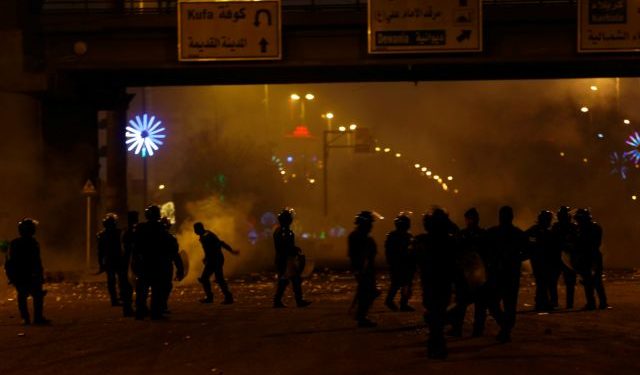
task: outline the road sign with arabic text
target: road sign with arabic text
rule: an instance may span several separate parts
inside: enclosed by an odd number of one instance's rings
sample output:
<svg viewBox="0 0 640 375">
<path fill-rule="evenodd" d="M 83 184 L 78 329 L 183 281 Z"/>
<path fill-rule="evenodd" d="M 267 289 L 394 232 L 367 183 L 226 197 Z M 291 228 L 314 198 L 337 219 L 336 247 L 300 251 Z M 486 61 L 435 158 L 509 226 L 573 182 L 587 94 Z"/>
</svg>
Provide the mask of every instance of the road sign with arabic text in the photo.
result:
<svg viewBox="0 0 640 375">
<path fill-rule="evenodd" d="M 482 52 L 482 0 L 368 0 L 368 39 L 369 53 L 376 54 L 403 53 L 458 52 Z"/>
<path fill-rule="evenodd" d="M 281 7 L 280 0 L 238 1 L 202 1 L 190 0 L 180 2 L 178 10 L 178 52 L 180 61 L 253 60 L 276 60 L 281 59 Z"/>
</svg>

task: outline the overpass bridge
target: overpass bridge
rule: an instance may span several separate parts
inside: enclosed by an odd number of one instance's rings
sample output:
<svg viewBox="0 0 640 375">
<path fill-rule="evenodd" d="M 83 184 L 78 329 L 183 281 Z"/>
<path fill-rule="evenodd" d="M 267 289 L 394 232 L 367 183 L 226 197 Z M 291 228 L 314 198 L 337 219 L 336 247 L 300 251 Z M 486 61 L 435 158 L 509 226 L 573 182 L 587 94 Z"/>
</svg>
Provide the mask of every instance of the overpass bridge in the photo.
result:
<svg viewBox="0 0 640 375">
<path fill-rule="evenodd" d="M 0 237 L 12 235 L 14 219 L 23 212 L 43 216 L 58 215 L 47 225 L 49 241 L 54 244 L 80 248 L 77 233 L 68 233 L 68 226 L 81 227 L 84 215 L 79 190 L 87 179 L 97 180 L 100 155 L 107 157 L 107 183 L 99 188 L 105 209 L 122 213 L 127 210 L 126 157 L 122 130 L 131 96 L 126 93 L 126 87 L 139 86 L 245 84 L 312 82 L 455 80 L 602 77 L 640 76 L 640 56 L 636 53 L 581 54 L 577 52 L 577 6 L 575 0 L 485 0 L 483 7 L 483 52 L 472 53 L 370 55 L 367 48 L 367 6 L 365 0 L 282 0 L 282 59 L 275 61 L 213 62 L 179 62 L 177 56 L 177 20 L 174 1 L 140 0 L 4 0 L 0 6 L 0 44 L 4 48 L 0 60 L 0 113 L 4 120 L 0 125 L 0 171 L 11 184 L 0 184 L 0 195 L 6 202 L 0 209 Z M 105 129 L 109 142 L 107 150 L 98 150 L 98 128 Z M 103 120 L 98 122 L 97 111 L 103 111 Z"/>
</svg>

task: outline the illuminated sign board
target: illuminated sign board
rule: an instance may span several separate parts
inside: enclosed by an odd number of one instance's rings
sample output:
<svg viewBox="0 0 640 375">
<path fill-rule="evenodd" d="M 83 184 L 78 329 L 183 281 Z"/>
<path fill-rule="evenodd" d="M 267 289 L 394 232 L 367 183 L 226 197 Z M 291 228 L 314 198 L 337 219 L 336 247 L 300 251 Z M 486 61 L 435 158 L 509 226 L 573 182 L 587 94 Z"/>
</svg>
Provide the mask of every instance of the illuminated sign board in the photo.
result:
<svg viewBox="0 0 640 375">
<path fill-rule="evenodd" d="M 405 53 L 456 52 L 482 52 L 482 0 L 368 0 L 368 41 L 369 53 L 374 54 Z"/>
<path fill-rule="evenodd" d="M 578 52 L 640 52 L 640 0 L 579 0 L 578 5 Z"/>
<path fill-rule="evenodd" d="M 281 60 L 281 7 L 280 0 L 238 1 L 191 1 L 180 1 L 178 8 L 178 55 L 180 61 L 254 60 Z"/>
</svg>

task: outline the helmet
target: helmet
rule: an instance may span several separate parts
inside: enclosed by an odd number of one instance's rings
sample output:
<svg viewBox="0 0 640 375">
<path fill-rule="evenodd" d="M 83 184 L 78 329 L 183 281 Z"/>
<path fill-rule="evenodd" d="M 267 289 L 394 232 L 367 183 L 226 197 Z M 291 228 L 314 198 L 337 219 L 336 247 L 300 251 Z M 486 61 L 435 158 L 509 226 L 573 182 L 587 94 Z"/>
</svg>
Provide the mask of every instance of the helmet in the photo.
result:
<svg viewBox="0 0 640 375">
<path fill-rule="evenodd" d="M 21 236 L 29 237 L 34 235 L 36 231 L 36 228 L 38 224 L 38 221 L 30 218 L 23 218 L 18 224 L 18 231 Z"/>
<path fill-rule="evenodd" d="M 539 224 L 550 225 L 553 219 L 553 215 L 551 211 L 547 210 L 543 210 L 539 212 L 538 219 L 537 219 Z"/>
<path fill-rule="evenodd" d="M 374 214 L 370 211 L 362 211 L 356 215 L 354 222 L 357 225 L 367 224 L 371 224 L 375 221 Z"/>
<path fill-rule="evenodd" d="M 139 215 L 138 211 L 129 211 L 127 215 L 127 217 L 128 225 L 132 226 L 138 223 L 139 221 Z"/>
<path fill-rule="evenodd" d="M 172 224 L 169 218 L 167 217 L 162 217 L 160 220 L 161 224 L 168 230 L 171 228 Z"/>
<path fill-rule="evenodd" d="M 107 228 L 112 229 L 116 227 L 118 222 L 118 216 L 114 213 L 107 213 L 103 219 L 102 222 L 104 228 Z"/>
<path fill-rule="evenodd" d="M 468 219 L 477 220 L 479 220 L 479 213 L 475 207 L 474 207 L 472 208 L 471 208 L 464 213 L 464 217 Z"/>
<path fill-rule="evenodd" d="M 290 225 L 293 221 L 293 219 L 295 212 L 293 209 L 289 208 L 285 208 L 278 214 L 277 218 L 280 225 L 286 226 Z"/>
<path fill-rule="evenodd" d="M 149 205 L 145 210 L 145 218 L 149 221 L 159 221 L 161 217 L 161 215 L 160 208 L 156 205 Z"/>
<path fill-rule="evenodd" d="M 404 213 L 406 212 L 401 212 L 394 220 L 394 224 L 396 228 L 396 229 L 405 231 L 409 230 L 409 229 L 411 225 L 410 214 Z"/>
<path fill-rule="evenodd" d="M 587 208 L 581 208 L 576 211 L 576 212 L 574 216 L 577 222 L 587 222 L 592 220 L 592 217 L 589 209 Z"/>
</svg>

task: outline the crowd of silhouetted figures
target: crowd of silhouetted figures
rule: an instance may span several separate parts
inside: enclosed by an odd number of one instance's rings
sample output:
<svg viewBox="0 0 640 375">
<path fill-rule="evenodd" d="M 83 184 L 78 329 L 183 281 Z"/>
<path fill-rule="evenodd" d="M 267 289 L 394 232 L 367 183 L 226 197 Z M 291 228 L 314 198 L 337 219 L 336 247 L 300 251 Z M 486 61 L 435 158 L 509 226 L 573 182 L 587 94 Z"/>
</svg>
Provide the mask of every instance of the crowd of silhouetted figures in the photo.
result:
<svg viewBox="0 0 640 375">
<path fill-rule="evenodd" d="M 419 273 L 425 322 L 429 329 L 427 351 L 430 358 L 447 358 L 445 327 L 450 326 L 449 336 L 462 336 L 465 313 L 469 305 L 474 304 L 473 336 L 483 336 L 488 311 L 499 326 L 498 341 L 509 342 L 515 323 L 522 262 L 530 259 L 536 286 L 535 311 L 551 311 L 558 308 L 558 280 L 563 276 L 566 289 L 566 309 L 573 309 L 576 281 L 580 278 L 586 297 L 585 310 L 607 309 L 608 305 L 602 280 L 603 262 L 600 250 L 602 231 L 587 209 L 577 209 L 573 215 L 569 207 L 559 207 L 554 224 L 553 212 L 541 211 L 535 224 L 525 231 L 513 225 L 514 212 L 510 206 L 499 209 L 499 225 L 488 229 L 480 228 L 480 215 L 474 207 L 465 213 L 465 227 L 461 229 L 451 221 L 445 209 L 435 208 L 422 216 L 423 234 L 411 235 L 411 216 L 402 212 L 394 220 L 395 229 L 387 234 L 384 246 L 390 277 L 390 284 L 384 304 L 393 311 L 415 311 L 409 304 L 415 274 Z M 170 221 L 162 217 L 158 206 L 150 206 L 145 211 L 146 222 L 139 222 L 137 211 L 129 212 L 127 228 L 121 231 L 116 214 L 107 214 L 103 221 L 104 229 L 98 235 L 98 256 L 100 272 L 105 273 L 112 306 L 122 306 L 123 316 L 139 319 L 165 319 L 173 281 L 185 278 L 185 267 L 177 240 L 170 232 Z M 10 242 L 5 267 L 9 282 L 16 287 L 19 311 L 24 324 L 50 324 L 43 315 L 44 281 L 39 245 L 35 237 L 37 221 L 25 217 L 18 225 L 19 237 Z M 375 266 L 377 244 L 370 234 L 376 218 L 375 212 L 363 211 L 355 217 L 355 227 L 348 237 L 348 257 L 358 286 L 351 305 L 358 327 L 368 328 L 377 326 L 367 315 L 374 300 L 382 294 L 377 284 Z M 283 209 L 278 216 L 279 225 L 273 233 L 277 279 L 273 303 L 273 308 L 285 308 L 282 298 L 287 286 L 291 283 L 297 307 L 307 307 L 311 302 L 303 299 L 302 276 L 306 263 L 302 250 L 297 246 L 291 226 L 294 219 L 293 209 Z M 204 252 L 204 268 L 199 279 L 205 294 L 200 303 L 212 303 L 214 299 L 210 279 L 213 275 L 224 297 L 222 304 L 232 304 L 234 299 L 225 280 L 223 249 L 234 255 L 239 253 L 200 223 L 194 223 L 194 233 L 198 236 Z M 30 317 L 27 300 L 32 296 L 34 319 Z M 128 277 L 130 271 L 136 276 L 133 287 Z M 399 291 L 399 306 L 394 302 Z M 595 293 L 600 301 L 596 306 Z"/>
</svg>

